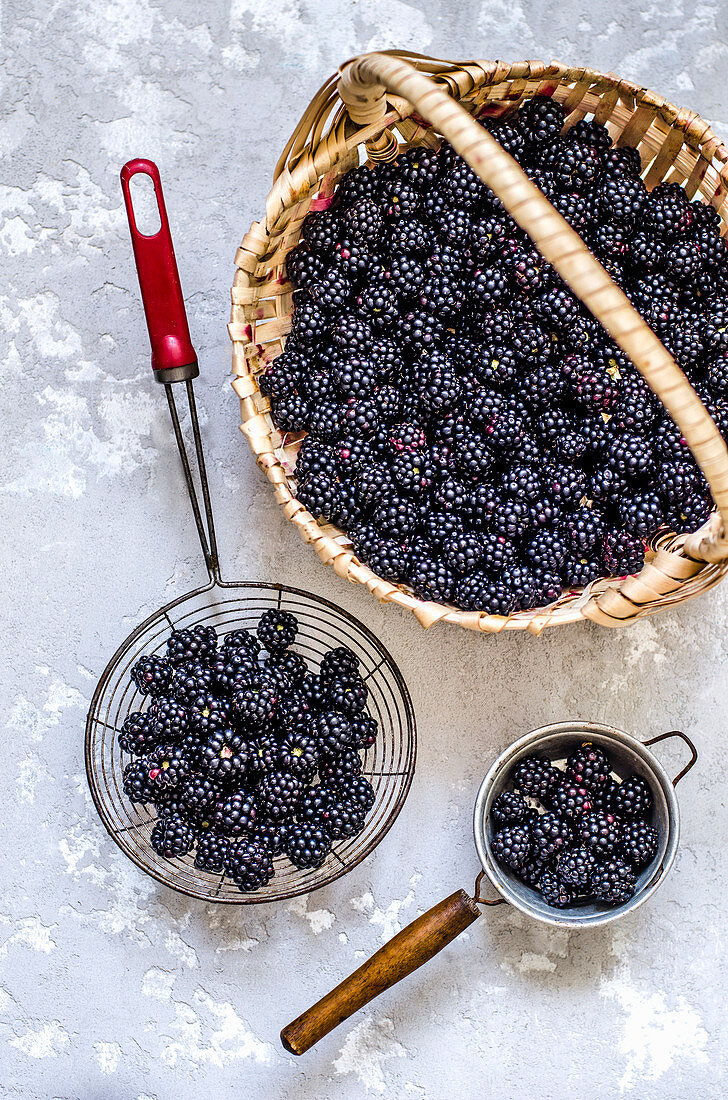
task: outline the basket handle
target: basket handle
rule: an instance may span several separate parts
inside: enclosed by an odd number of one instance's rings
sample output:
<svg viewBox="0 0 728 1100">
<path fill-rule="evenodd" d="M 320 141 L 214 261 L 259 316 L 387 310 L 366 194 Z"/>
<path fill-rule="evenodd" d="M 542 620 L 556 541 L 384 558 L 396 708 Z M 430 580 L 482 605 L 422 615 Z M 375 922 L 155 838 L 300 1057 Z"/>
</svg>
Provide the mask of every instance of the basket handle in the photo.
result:
<svg viewBox="0 0 728 1100">
<path fill-rule="evenodd" d="M 501 200 L 509 213 L 534 242 L 537 248 L 631 359 L 678 426 L 707 480 L 722 523 L 684 538 L 685 554 L 699 561 L 719 563 L 728 560 L 728 449 L 708 412 L 675 361 L 582 240 L 513 159 L 487 131 L 433 79 L 399 57 L 372 52 L 352 60 L 341 67 L 338 91 L 353 123 L 370 126 L 385 116 L 387 92 L 402 97 L 445 138 Z"/>
<path fill-rule="evenodd" d="M 437 954 L 480 916 L 480 911 L 474 899 L 461 889 L 431 908 L 403 929 L 334 989 L 282 1030 L 281 1043 L 290 1053 L 301 1055 L 350 1016 L 383 992 L 402 980 Z"/>
</svg>

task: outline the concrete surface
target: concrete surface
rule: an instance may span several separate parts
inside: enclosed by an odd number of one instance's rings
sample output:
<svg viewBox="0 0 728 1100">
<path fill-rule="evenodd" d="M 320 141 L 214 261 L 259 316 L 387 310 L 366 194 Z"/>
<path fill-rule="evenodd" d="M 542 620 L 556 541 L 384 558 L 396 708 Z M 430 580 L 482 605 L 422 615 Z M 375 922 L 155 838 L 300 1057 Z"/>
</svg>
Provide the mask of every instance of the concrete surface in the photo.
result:
<svg viewBox="0 0 728 1100">
<path fill-rule="evenodd" d="M 723 1097 L 728 1089 L 723 981 L 728 951 L 725 785 L 726 623 L 728 587 L 620 635 L 585 626 L 534 638 L 479 639 L 445 627 L 426 635 L 409 619 L 324 571 L 278 512 L 237 431 L 237 404 L 229 388 L 228 295 L 235 246 L 262 206 L 276 159 L 305 102 L 340 61 L 369 47 L 397 45 L 442 56 L 549 57 L 615 70 L 696 109 L 728 134 L 726 5 L 717 0 L 617 0 L 547 5 L 531 0 L 232 1 L 94 0 L 9 0 L 3 14 L 0 339 L 3 343 L 2 574 L 4 578 L 2 828 L 0 923 L 0 1093 L 4 1096 L 183 1100 L 188 1097 L 343 1098 L 376 1096 L 417 1098 Z M 221 911 L 180 898 L 141 876 L 106 837 L 89 801 L 83 767 L 83 722 L 93 686 L 109 655 L 135 622 L 202 575 L 163 400 L 150 378 L 146 337 L 118 186 L 119 166 L 140 153 L 159 161 L 202 373 L 198 386 L 227 575 L 285 580 L 337 599 L 379 633 L 401 663 L 419 716 L 420 752 L 417 780 L 396 828 L 373 856 L 335 887 L 279 908 Z M 478 783 L 496 752 L 534 725 L 576 716 L 606 721 L 644 736 L 682 726 L 699 742 L 702 760 L 681 789 L 683 840 L 675 871 L 651 903 L 616 927 L 584 934 L 552 933 L 503 908 L 490 912 L 437 961 L 298 1061 L 278 1047 L 278 1028 L 418 913 L 458 886 L 470 887 L 477 869 L 469 818 Z"/>
</svg>

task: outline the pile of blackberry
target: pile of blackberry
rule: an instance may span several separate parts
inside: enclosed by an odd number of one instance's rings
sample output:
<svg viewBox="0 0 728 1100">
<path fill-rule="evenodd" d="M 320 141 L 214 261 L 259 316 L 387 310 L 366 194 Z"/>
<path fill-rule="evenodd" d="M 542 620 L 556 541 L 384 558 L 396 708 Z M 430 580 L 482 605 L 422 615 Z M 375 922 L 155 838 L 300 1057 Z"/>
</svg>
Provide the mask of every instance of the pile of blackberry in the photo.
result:
<svg viewBox="0 0 728 1100">
<path fill-rule="evenodd" d="M 680 533 L 697 529 L 713 507 L 706 483 L 672 421 L 629 361 L 465 162 L 444 141 L 437 151 L 417 147 L 401 153 L 393 163 L 357 167 L 342 178 L 330 207 L 307 215 L 300 242 L 287 258 L 287 274 L 295 289 L 292 329 L 283 352 L 258 378 L 282 433 L 304 433 L 295 468 L 298 500 L 318 519 L 345 529 L 359 558 L 387 581 L 408 585 L 419 598 L 500 614 L 541 606 L 600 577 L 635 573 L 643 564 L 645 543 L 663 524 Z M 554 100 L 537 96 L 508 121 L 483 122 L 580 234 L 669 349 L 728 436 L 728 262 L 716 212 L 669 182 L 646 191 L 637 150 L 614 147 L 605 127 L 584 119 L 563 133 L 564 111 Z"/>
<path fill-rule="evenodd" d="M 152 805 L 157 815 L 150 841 L 156 852 L 169 860 L 194 852 L 195 867 L 216 874 L 226 874 L 245 893 L 266 885 L 274 875 L 273 858 L 284 853 L 297 868 L 316 868 L 326 860 L 334 841 L 361 833 L 375 797 L 371 784 L 362 774 L 362 752 L 373 746 L 378 734 L 378 722 L 366 711 L 368 689 L 359 671 L 359 658 L 346 646 L 326 651 L 315 673 L 292 647 L 299 627 L 295 616 L 284 610 L 265 610 L 254 632 L 239 628 L 219 639 L 210 625 L 172 631 L 165 656 L 143 656 L 130 671 L 135 688 L 149 700 L 146 709 L 129 714 L 116 738 L 121 751 L 130 757 L 123 770 L 123 789 L 132 802 Z"/>
<path fill-rule="evenodd" d="M 517 763 L 510 776 L 511 789 L 505 790 L 494 800 L 491 810 L 493 833 L 490 843 L 494 857 L 540 894 L 549 907 L 568 908 L 594 902 L 610 906 L 623 904 L 635 893 L 638 875 L 656 857 L 659 841 L 658 833 L 648 820 L 654 802 L 649 785 L 641 776 L 631 775 L 619 783 L 612 774 L 609 759 L 599 747 L 585 741 L 569 755 L 563 770 L 544 757 L 529 756 Z"/>
</svg>

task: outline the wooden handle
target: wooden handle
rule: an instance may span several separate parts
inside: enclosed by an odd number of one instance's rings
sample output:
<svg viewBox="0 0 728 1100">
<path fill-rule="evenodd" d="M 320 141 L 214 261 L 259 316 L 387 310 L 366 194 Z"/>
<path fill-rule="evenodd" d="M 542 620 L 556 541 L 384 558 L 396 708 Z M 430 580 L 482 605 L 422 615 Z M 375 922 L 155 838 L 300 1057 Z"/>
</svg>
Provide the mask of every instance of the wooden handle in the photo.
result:
<svg viewBox="0 0 728 1100">
<path fill-rule="evenodd" d="M 288 1051 L 297 1055 L 303 1054 L 328 1033 L 377 996 L 400 981 L 433 957 L 478 918 L 480 911 L 474 900 L 463 890 L 458 890 L 409 924 L 347 978 L 281 1031 L 281 1041 Z"/>
<path fill-rule="evenodd" d="M 685 538 L 685 551 L 696 560 L 719 563 L 728 559 L 728 449 L 712 419 L 667 350 L 576 233 L 500 144 L 434 79 L 400 57 L 375 53 L 359 57 L 342 67 L 338 90 L 353 123 L 370 126 L 386 116 L 386 91 L 402 97 L 445 138 L 501 200 L 512 217 L 531 238 L 540 251 L 634 363 L 676 422 L 706 477 L 720 516 L 722 529 L 707 529 Z"/>
</svg>

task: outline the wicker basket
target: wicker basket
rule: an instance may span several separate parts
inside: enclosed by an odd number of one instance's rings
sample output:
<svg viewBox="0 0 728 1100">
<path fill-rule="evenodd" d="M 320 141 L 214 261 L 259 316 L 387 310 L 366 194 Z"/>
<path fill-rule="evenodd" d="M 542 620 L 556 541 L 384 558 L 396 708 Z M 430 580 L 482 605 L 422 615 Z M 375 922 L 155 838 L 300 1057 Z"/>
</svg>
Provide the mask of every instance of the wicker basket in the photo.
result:
<svg viewBox="0 0 728 1100">
<path fill-rule="evenodd" d="M 697 194 L 714 206 L 728 225 L 728 151 L 696 113 L 673 106 L 658 95 L 615 76 L 554 63 L 446 62 L 395 51 L 365 55 L 346 64 L 316 94 L 282 153 L 267 202 L 265 221 L 253 223 L 237 253 L 230 333 L 233 343 L 234 388 L 241 401 L 242 430 L 287 516 L 322 559 L 341 576 L 365 585 L 376 598 L 411 610 L 424 627 L 441 620 L 488 633 L 524 629 L 538 635 L 545 627 L 587 618 L 605 626 L 619 626 L 696 595 L 716 585 L 728 568 L 728 452 L 715 424 L 675 362 L 574 231 L 473 116 L 506 112 L 535 94 L 552 96 L 567 108 L 567 126 L 588 115 L 607 125 L 616 143 L 638 145 L 648 188 L 664 180 L 680 182 L 691 199 Z M 282 437 L 270 418 L 268 402 L 259 391 L 255 377 L 280 353 L 291 325 L 292 288 L 284 273 L 285 256 L 298 242 L 302 221 L 310 209 L 325 206 L 340 176 L 362 161 L 391 160 L 400 149 L 417 143 L 435 147 L 443 135 L 488 184 L 543 254 L 637 366 L 678 425 L 710 485 L 716 509 L 700 532 L 679 536 L 663 528 L 653 540 L 639 575 L 594 582 L 583 590 L 570 591 L 548 607 L 501 616 L 461 611 L 451 606 L 418 600 L 407 587 L 386 582 L 358 560 L 346 535 L 332 525 L 320 525 L 296 499 L 292 474 L 299 437 Z"/>
</svg>

